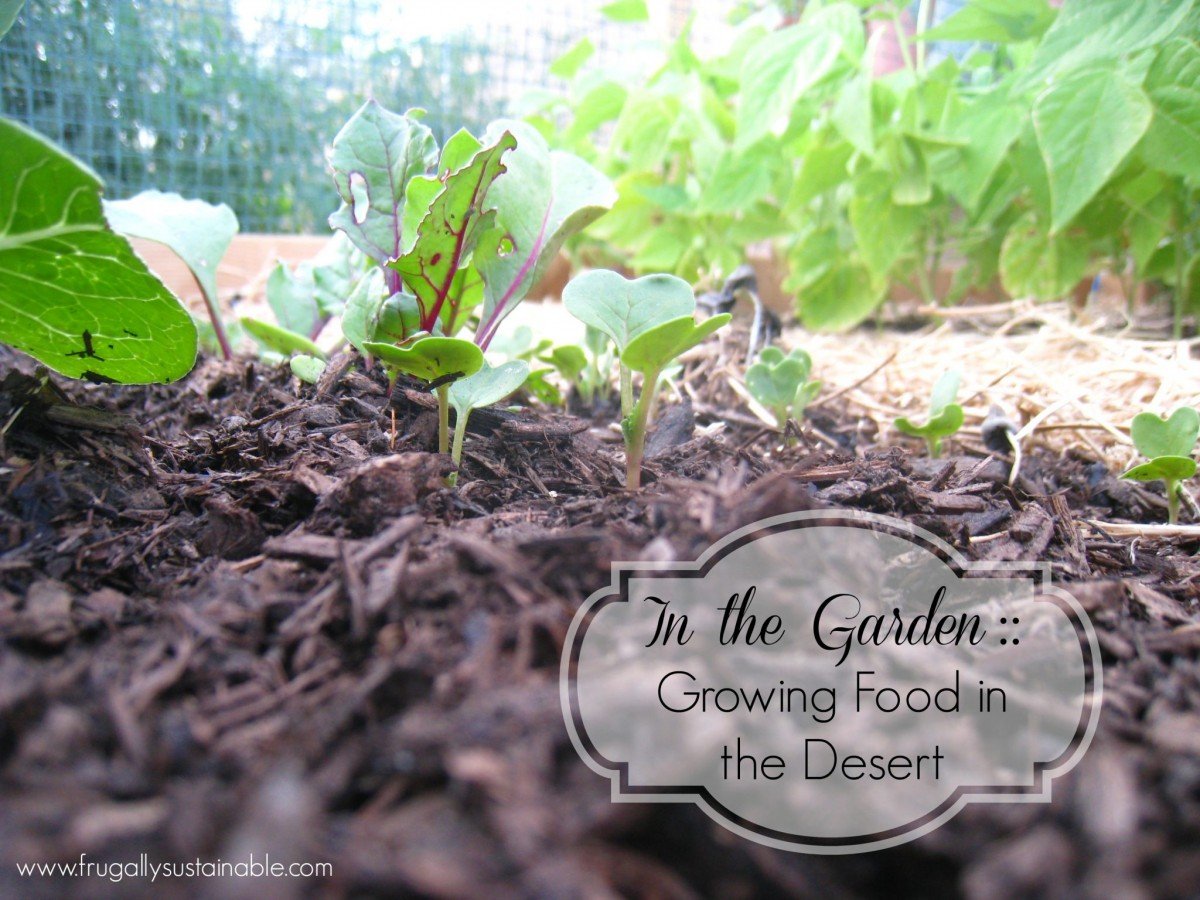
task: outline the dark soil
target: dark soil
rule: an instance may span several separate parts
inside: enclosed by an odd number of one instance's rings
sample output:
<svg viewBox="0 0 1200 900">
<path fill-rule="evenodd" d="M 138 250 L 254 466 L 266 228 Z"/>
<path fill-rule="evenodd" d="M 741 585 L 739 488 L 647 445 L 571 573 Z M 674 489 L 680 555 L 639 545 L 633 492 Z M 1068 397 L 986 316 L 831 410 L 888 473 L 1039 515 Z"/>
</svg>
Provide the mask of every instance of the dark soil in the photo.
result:
<svg viewBox="0 0 1200 900">
<path fill-rule="evenodd" d="M 667 407 L 641 492 L 622 491 L 623 460 L 611 434 L 578 418 L 531 412 L 477 412 L 458 490 L 444 489 L 430 396 L 400 388 L 389 406 L 383 385 L 350 367 L 338 385 L 297 391 L 290 376 L 249 363 L 204 365 L 174 388 L 40 387 L 9 360 L 0 400 L 0 426 L 7 421 L 0 478 L 0 896 L 131 896 L 151 893 L 147 883 L 19 878 L 16 861 L 228 859 L 331 861 L 333 879 L 246 885 L 217 880 L 153 887 L 156 896 L 688 897 L 1031 896 L 1182 897 L 1200 893 L 1200 568 L 1191 545 L 1109 538 L 1071 524 L 1078 519 L 1157 521 L 1165 515 L 1161 493 L 1121 481 L 1088 459 L 1032 457 L 1012 490 L 1004 461 L 971 455 L 934 463 L 898 449 L 873 449 L 865 426 L 824 410 L 807 424 L 796 448 L 775 453 L 773 438 L 715 395 L 694 404 L 700 426 L 724 417 L 724 433 L 695 437 L 690 407 Z M 732 836 L 691 806 L 611 804 L 607 784 L 576 758 L 561 720 L 557 683 L 560 649 L 574 609 L 607 579 L 612 560 L 692 557 L 728 531 L 766 516 L 827 505 L 900 515 L 946 538 L 974 558 L 1046 558 L 1094 616 L 1106 664 L 1102 726 L 1086 758 L 1055 786 L 1053 804 L 975 805 L 924 839 L 887 851 L 844 858 L 775 852 Z"/>
</svg>

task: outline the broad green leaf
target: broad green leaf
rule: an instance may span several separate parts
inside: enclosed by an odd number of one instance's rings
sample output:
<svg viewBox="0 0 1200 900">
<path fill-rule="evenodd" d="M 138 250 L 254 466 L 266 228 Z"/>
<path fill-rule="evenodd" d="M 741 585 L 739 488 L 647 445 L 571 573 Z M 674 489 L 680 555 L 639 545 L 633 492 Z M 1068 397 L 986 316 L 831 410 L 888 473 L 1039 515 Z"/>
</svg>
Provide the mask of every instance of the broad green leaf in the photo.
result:
<svg viewBox="0 0 1200 900">
<path fill-rule="evenodd" d="M 781 136 L 786 129 L 797 101 L 832 70 L 842 49 L 842 38 L 832 30 L 795 25 L 773 32 L 759 42 L 747 56 L 743 65 L 741 89 L 738 102 L 737 146 L 741 148 L 749 147 L 770 134 Z"/>
<path fill-rule="evenodd" d="M 449 403 L 459 416 L 465 416 L 475 409 L 495 404 L 520 388 L 529 376 L 529 364 L 522 360 L 514 360 L 495 367 L 485 365 L 473 374 L 455 381 L 450 387 L 448 394 Z"/>
<path fill-rule="evenodd" d="M 848 167 L 855 148 L 832 132 L 827 134 L 804 152 L 787 203 L 787 208 L 791 211 L 803 210 L 815 198 L 840 185 L 849 179 Z"/>
<path fill-rule="evenodd" d="M 619 83 L 612 81 L 605 81 L 593 87 L 578 100 L 571 104 L 573 118 L 564 135 L 567 141 L 578 142 L 588 138 L 596 129 L 620 116 L 628 96 L 628 90 Z"/>
<path fill-rule="evenodd" d="M 25 0 L 0 0 L 0 39 L 11 29 Z"/>
<path fill-rule="evenodd" d="M 958 41 L 1012 43 L 1041 37 L 1055 19 L 1055 13 L 1045 0 L 972 0 L 966 6 L 942 23 L 918 36 L 921 41 Z"/>
<path fill-rule="evenodd" d="M 1152 116 L 1150 102 L 1140 87 L 1127 78 L 1122 67 L 1109 65 L 1084 69 L 1052 84 L 1034 103 L 1033 116 L 1038 141 L 1049 179 L 1052 209 L 1051 231 L 1056 232 L 1065 227 L 1107 182 L 1147 130 Z"/>
<path fill-rule="evenodd" d="M 887 179 L 883 179 L 883 190 L 867 190 L 854 196 L 849 203 L 848 216 L 854 231 L 855 239 L 864 260 L 877 280 L 887 277 L 898 260 L 912 252 L 918 230 L 928 220 L 923 210 L 917 207 L 900 205 L 894 202 L 886 183 Z"/>
<path fill-rule="evenodd" d="M 710 317 L 697 324 L 690 314 L 666 321 L 638 335 L 631 340 L 620 356 L 622 364 L 631 370 L 650 375 L 660 372 L 665 366 L 687 350 L 699 344 L 733 318 L 727 313 Z"/>
<path fill-rule="evenodd" d="M 330 226 L 343 232 L 370 258 L 381 264 L 401 254 L 404 236 L 402 229 L 406 198 L 406 188 L 410 179 L 433 167 L 438 158 L 433 132 L 410 113 L 402 116 L 388 111 L 371 99 L 351 117 L 334 139 L 328 158 L 336 187 L 342 199 L 341 207 L 328 218 Z"/>
<path fill-rule="evenodd" d="M 577 157 L 561 151 L 550 151 L 544 139 L 529 124 L 504 119 L 491 125 L 484 143 L 493 145 L 504 131 L 512 131 L 518 146 L 505 158 L 506 172 L 494 181 L 487 197 L 497 210 L 498 227 L 480 238 L 472 258 L 484 281 L 484 303 L 476 341 L 486 347 L 502 321 L 540 279 L 568 237 L 586 227 L 616 202 L 616 192 L 608 178 Z"/>
<path fill-rule="evenodd" d="M 308 355 L 298 355 L 291 358 L 290 367 L 294 375 L 305 383 L 316 384 L 326 367 L 326 363 L 321 359 Z"/>
<path fill-rule="evenodd" d="M 911 436 L 922 437 L 926 439 L 936 439 L 953 435 L 962 427 L 964 420 L 964 410 L 957 404 L 951 403 L 940 410 L 936 415 L 932 415 L 924 425 L 917 425 L 906 417 L 900 417 L 894 420 L 895 427 L 903 433 Z"/>
<path fill-rule="evenodd" d="M 755 152 L 755 148 L 740 152 L 728 149 L 721 155 L 714 170 L 702 186 L 695 210 L 700 213 L 730 213 L 743 211 L 769 192 L 772 172 L 769 160 L 764 152 Z"/>
<path fill-rule="evenodd" d="M 265 292 L 267 301 L 273 312 L 277 323 L 287 331 L 307 335 L 311 334 L 318 320 L 319 314 L 315 297 L 315 286 L 311 271 L 297 270 L 294 274 L 283 262 L 278 262 L 267 279 Z"/>
<path fill-rule="evenodd" d="M 867 72 L 863 72 L 842 85 L 831 111 L 831 121 L 837 129 L 857 150 L 869 156 L 874 154 L 875 150 L 873 127 L 873 111 L 871 93 L 871 78 Z"/>
<path fill-rule="evenodd" d="M 1120 478 L 1145 482 L 1160 480 L 1178 481 L 1190 478 L 1195 475 L 1197 468 L 1196 461 L 1189 457 L 1173 456 L 1160 456 L 1146 463 L 1133 467 L 1122 474 Z"/>
<path fill-rule="evenodd" d="M 600 7 L 600 12 L 611 21 L 625 23 L 644 22 L 650 20 L 646 0 L 615 0 Z"/>
<path fill-rule="evenodd" d="M 579 70 L 595 53 L 595 46 L 589 38 L 584 37 L 561 55 L 550 65 L 549 70 L 550 74 L 558 78 L 569 79 L 573 78 Z"/>
<path fill-rule="evenodd" d="M 285 355 L 304 354 L 324 358 L 324 353 L 319 346 L 305 336 L 287 330 L 276 325 L 248 317 L 244 317 L 240 320 L 243 328 L 266 348 Z"/>
<path fill-rule="evenodd" d="M 336 232 L 332 238 L 311 262 L 311 272 L 313 283 L 313 296 L 319 313 L 327 316 L 340 315 L 350 294 L 367 269 L 369 262 L 344 233 Z"/>
<path fill-rule="evenodd" d="M 875 282 L 866 267 L 861 264 L 839 260 L 828 273 L 804 290 L 798 297 L 800 317 L 805 328 L 816 331 L 844 331 L 860 323 L 874 312 L 884 298 L 886 282 Z"/>
<path fill-rule="evenodd" d="M 1002 244 L 999 263 L 1002 284 L 1010 296 L 1046 301 L 1057 299 L 1067 294 L 1086 274 L 1089 256 L 1087 243 L 1066 232 L 1051 236 L 1039 225 L 1035 214 L 1028 213 L 1011 227 Z"/>
<path fill-rule="evenodd" d="M 400 273 L 417 298 L 421 308 L 421 327 L 431 332 L 447 301 L 453 303 L 452 290 L 455 277 L 473 251 L 480 235 L 494 225 L 494 211 L 488 208 L 488 194 L 496 179 L 506 171 L 501 157 L 516 146 L 516 139 L 506 130 L 494 144 L 478 151 L 468 164 L 448 175 L 441 190 L 433 200 L 418 229 L 418 235 L 412 251 L 388 264 Z"/>
<path fill-rule="evenodd" d="M 402 346 L 378 342 L 366 342 L 363 350 L 379 359 L 384 365 L 424 381 L 429 382 L 451 377 L 458 378 L 469 376 L 480 370 L 484 363 L 483 353 L 474 343 L 456 338 L 428 336 L 418 338 Z"/>
<path fill-rule="evenodd" d="M 951 193 L 972 212 L 978 209 L 988 187 L 1012 145 L 1023 129 L 1025 116 L 1020 108 L 1010 101 L 1005 90 L 993 90 L 962 106 L 953 114 L 948 126 L 949 133 L 964 142 L 962 147 L 947 152 L 954 155 L 955 163 L 937 172 L 935 177 L 939 184 Z"/>
<path fill-rule="evenodd" d="M 1135 446 L 1142 455 L 1150 459 L 1161 457 L 1190 457 L 1200 431 L 1200 414 L 1193 407 L 1179 407 L 1166 419 L 1148 411 L 1135 416 L 1131 424 L 1131 436 Z"/>
<path fill-rule="evenodd" d="M 1043 84 L 1050 74 L 1061 76 L 1072 70 L 1098 61 L 1114 59 L 1160 43 L 1173 33 L 1186 18 L 1194 5 L 1194 0 L 1066 0 L 1056 19 L 1038 45 L 1030 64 L 1018 78 L 1018 88 L 1024 90 Z M 1117 111 L 1103 112 L 1101 107 L 1092 106 L 1091 116 L 1121 122 Z"/>
<path fill-rule="evenodd" d="M 625 351 L 633 339 L 666 321 L 692 315 L 695 308 L 694 291 L 688 283 L 671 275 L 656 274 L 628 280 L 618 273 L 607 270 L 592 270 L 581 274 L 570 281 L 563 291 L 563 302 L 569 312 L 581 322 L 602 332 L 615 342 L 619 354 Z"/>
<path fill-rule="evenodd" d="M 1200 59 L 1200 48 L 1194 40 L 1179 38 L 1166 43 L 1160 50 L 1147 75 L 1145 88 L 1153 108 L 1153 119 L 1141 146 L 1142 154 L 1149 163 L 1169 173 L 1184 176 L 1200 182 Z"/>
<path fill-rule="evenodd" d="M 341 321 L 343 335 L 361 354 L 366 355 L 363 345 L 368 341 L 375 340 L 379 314 L 384 301 L 383 272 L 375 267 L 357 282 L 346 302 Z M 399 339 L 403 339 L 404 335 L 400 334 Z M 413 303 L 415 309 L 415 297 Z"/>
<path fill-rule="evenodd" d="M 542 358 L 551 363 L 563 378 L 570 383 L 576 382 L 588 364 L 587 356 L 582 348 L 574 345 L 566 345 L 555 347 L 549 355 Z"/>
<path fill-rule="evenodd" d="M 169 382 L 191 371 L 197 351 L 197 330 L 188 312 L 138 258 L 126 240 L 110 229 L 101 207 L 102 183 L 97 175 L 56 146 L 21 125 L 0 118 L 0 138 L 4 159 L 0 178 L 0 340 L 31 355 L 63 375 L 129 383 Z"/>
<path fill-rule="evenodd" d="M 219 265 L 238 230 L 238 222 L 232 210 L 224 204 L 214 205 L 195 199 L 186 199 L 178 194 L 148 190 L 126 200 L 104 201 L 104 211 L 111 227 L 122 234 L 164 244 L 186 264 L 211 304 L 218 298 L 217 273 Z"/>
<path fill-rule="evenodd" d="M 955 402 L 961 382 L 961 373 L 953 368 L 944 372 L 931 390 L 930 403 L 930 412 L 935 416 L 947 407 Z"/>
</svg>

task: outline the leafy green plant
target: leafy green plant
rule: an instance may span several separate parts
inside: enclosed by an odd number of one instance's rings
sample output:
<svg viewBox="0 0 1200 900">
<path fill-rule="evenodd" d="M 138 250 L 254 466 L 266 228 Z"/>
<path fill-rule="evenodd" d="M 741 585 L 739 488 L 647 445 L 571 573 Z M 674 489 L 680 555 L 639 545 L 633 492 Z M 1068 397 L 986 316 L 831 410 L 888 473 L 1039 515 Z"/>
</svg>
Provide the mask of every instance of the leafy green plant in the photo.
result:
<svg viewBox="0 0 1200 900">
<path fill-rule="evenodd" d="M 1197 465 L 1191 455 L 1200 432 L 1200 414 L 1192 407 L 1177 408 L 1166 420 L 1156 414 L 1145 411 L 1135 416 L 1131 424 L 1131 436 L 1135 446 L 1148 462 L 1135 466 L 1122 474 L 1122 478 L 1145 482 L 1160 480 L 1164 482 L 1168 506 L 1168 520 L 1171 525 L 1177 522 L 1183 481 L 1195 476 Z"/>
<path fill-rule="evenodd" d="M 525 382 L 529 374 L 529 364 L 520 360 L 514 360 L 495 367 L 486 365 L 474 374 L 457 380 L 448 389 L 448 403 L 456 412 L 454 435 L 451 456 L 456 466 L 460 465 L 464 439 L 469 416 L 474 409 L 494 404 L 518 390 Z"/>
<path fill-rule="evenodd" d="M 524 123 L 502 120 L 491 125 L 481 140 L 462 130 L 449 139 L 439 153 L 433 136 L 414 111 L 400 117 L 369 101 L 336 136 L 329 157 L 343 205 L 329 220 L 378 266 L 379 276 L 364 278 L 348 298 L 342 325 L 346 338 L 363 353 L 380 359 L 393 379 L 401 373 L 425 381 L 436 390 L 439 404 L 439 449 L 449 451 L 449 385 L 482 370 L 484 353 L 504 320 L 537 281 L 567 238 L 602 214 L 613 200 L 608 180 L 578 158 L 549 148 L 537 132 Z M 455 336 L 475 322 L 473 341 Z"/>
<path fill-rule="evenodd" d="M 942 439 L 953 435 L 962 427 L 964 420 L 964 412 L 961 406 L 955 402 L 961 379 L 961 374 L 954 370 L 948 370 L 938 380 L 931 391 L 929 416 L 923 425 L 915 425 L 907 416 L 894 419 L 895 428 L 905 434 L 922 438 L 926 441 L 930 458 L 940 458 Z"/>
<path fill-rule="evenodd" d="M 713 316 L 697 324 L 694 319 L 695 297 L 690 284 L 674 276 L 659 274 L 630 280 L 610 270 L 594 270 L 575 277 L 564 289 L 563 300 L 569 312 L 578 319 L 610 338 L 617 349 L 622 419 L 621 426 L 626 448 L 626 487 L 636 489 L 640 486 L 641 466 L 650 414 L 660 377 L 670 363 L 730 321 L 729 314 Z M 642 386 L 635 401 L 633 378 L 635 372 L 642 374 Z"/>
<path fill-rule="evenodd" d="M 821 386 L 821 381 L 809 380 L 812 364 L 811 356 L 804 350 L 797 348 L 785 355 L 778 347 L 766 347 L 759 354 L 757 361 L 747 369 L 745 382 L 752 396 L 773 412 L 780 432 L 786 431 L 788 419 L 801 419 L 806 407 L 817 395 Z"/>
<path fill-rule="evenodd" d="M 110 228 L 101 205 L 102 183 L 92 171 L 44 138 L 11 121 L 0 119 L 0 140 L 6 158 L 0 176 L 0 292 L 7 309 L 0 321 L 0 340 L 34 356 L 53 369 L 70 377 L 126 383 L 168 382 L 184 376 L 193 366 L 197 350 L 197 331 L 188 312 L 138 258 L 126 240 Z"/>
</svg>

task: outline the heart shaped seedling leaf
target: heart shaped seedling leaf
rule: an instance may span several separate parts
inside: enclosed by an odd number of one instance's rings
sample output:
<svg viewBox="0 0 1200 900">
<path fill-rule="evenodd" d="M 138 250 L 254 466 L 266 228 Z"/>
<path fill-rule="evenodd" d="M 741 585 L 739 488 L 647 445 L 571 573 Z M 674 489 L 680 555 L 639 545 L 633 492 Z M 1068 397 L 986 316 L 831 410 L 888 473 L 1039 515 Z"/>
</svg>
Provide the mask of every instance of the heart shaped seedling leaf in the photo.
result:
<svg viewBox="0 0 1200 900">
<path fill-rule="evenodd" d="M 530 371 L 528 363 L 522 360 L 514 360 L 495 367 L 486 365 L 474 374 L 454 382 L 448 390 L 449 402 L 456 412 L 456 420 L 452 451 L 452 459 L 457 466 L 461 461 L 462 447 L 468 419 L 472 410 L 497 403 L 518 389 L 525 383 Z"/>
<path fill-rule="evenodd" d="M 812 364 L 810 355 L 802 349 L 793 349 L 786 357 L 778 347 L 767 347 L 762 350 L 756 363 L 747 369 L 746 384 L 753 397 L 773 412 L 780 430 L 785 430 L 788 419 L 801 417 L 805 408 L 819 392 L 821 382 L 808 380 Z"/>
<path fill-rule="evenodd" d="M 241 322 L 244 329 L 266 348 L 287 356 L 302 354 L 323 358 L 325 354 L 319 346 L 305 336 L 292 332 L 273 324 L 249 317 L 242 317 Z"/>
<path fill-rule="evenodd" d="M 650 275 L 635 279 L 626 279 L 617 272 L 606 270 L 593 270 L 577 276 L 563 289 L 563 302 L 570 313 L 576 318 L 606 335 L 614 341 L 619 353 L 623 353 L 631 341 L 639 335 L 667 321 L 692 314 L 695 307 L 694 292 L 688 283 L 674 276 L 662 274 Z"/>
<path fill-rule="evenodd" d="M 326 367 L 326 362 L 316 357 L 304 354 L 291 357 L 290 366 L 293 374 L 302 381 L 309 384 L 316 384 Z"/>
<path fill-rule="evenodd" d="M 1146 463 L 1131 468 L 1120 476 L 1125 479 L 1146 482 L 1161 480 L 1165 482 L 1183 480 L 1194 476 L 1197 468 L 1196 461 L 1189 457 L 1175 456 L 1160 456 Z"/>
<path fill-rule="evenodd" d="M 1142 455 L 1152 460 L 1158 457 L 1186 457 L 1190 455 L 1200 433 L 1200 414 L 1192 407 L 1177 408 L 1166 420 L 1154 413 L 1144 412 L 1135 416 L 1131 424 L 1131 436 L 1136 447 Z"/>
<path fill-rule="evenodd" d="M 942 439 L 954 434 L 962 427 L 964 420 L 964 410 L 955 401 L 962 375 L 955 370 L 948 370 L 941 377 L 931 390 L 930 415 L 925 424 L 917 425 L 906 417 L 900 417 L 894 420 L 895 427 L 904 434 L 924 438 L 927 444 L 930 458 L 940 457 Z"/>
<path fill-rule="evenodd" d="M 642 373 L 649 380 L 651 376 L 657 377 L 664 367 L 685 351 L 697 345 L 730 321 L 732 316 L 727 312 L 696 323 L 690 314 L 666 321 L 640 333 L 630 341 L 621 353 L 620 357 L 623 364 L 633 371 Z"/>
</svg>

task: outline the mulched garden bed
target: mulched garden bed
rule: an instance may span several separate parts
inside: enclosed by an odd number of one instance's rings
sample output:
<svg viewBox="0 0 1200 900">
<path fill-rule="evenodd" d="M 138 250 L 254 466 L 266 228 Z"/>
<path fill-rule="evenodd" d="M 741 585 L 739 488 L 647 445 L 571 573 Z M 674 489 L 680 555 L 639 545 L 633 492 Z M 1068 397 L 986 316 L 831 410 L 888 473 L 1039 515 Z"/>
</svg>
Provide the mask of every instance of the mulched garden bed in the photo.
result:
<svg viewBox="0 0 1200 900">
<path fill-rule="evenodd" d="M 937 460 L 871 444 L 872 427 L 824 407 L 788 451 L 729 404 L 666 407 L 640 493 L 622 491 L 623 461 L 613 434 L 585 419 L 530 411 L 475 413 L 458 490 L 444 489 L 432 398 L 412 388 L 394 392 L 351 365 L 337 385 L 299 390 L 285 373 L 250 363 L 203 363 L 184 383 L 172 387 L 42 386 L 9 357 L 0 398 L 0 424 L 6 421 L 0 483 L 0 896 L 130 896 L 146 884 L 19 879 L 14 862 L 90 859 L 240 859 L 250 854 L 333 863 L 332 882 L 271 884 L 269 896 L 875 896 L 1195 896 L 1200 882 L 1200 575 L 1194 544 L 1107 537 L 1079 520 L 1161 521 L 1162 493 L 1116 479 L 1100 462 L 1033 454 L 1012 489 L 1005 461 L 974 456 Z M 820 858 L 775 851 L 735 838 L 691 806 L 610 804 L 608 784 L 576 758 L 561 719 L 557 681 L 561 645 L 575 608 L 607 579 L 612 560 L 691 558 L 728 531 L 766 516 L 819 506 L 864 509 L 905 518 L 943 537 L 976 559 L 1046 558 L 1095 619 L 1106 665 L 1102 723 L 1088 756 L 1055 786 L 1053 804 L 975 805 L 924 839 L 885 852 Z"/>
</svg>

